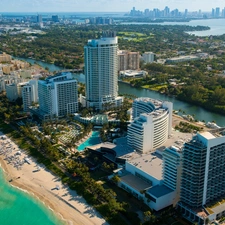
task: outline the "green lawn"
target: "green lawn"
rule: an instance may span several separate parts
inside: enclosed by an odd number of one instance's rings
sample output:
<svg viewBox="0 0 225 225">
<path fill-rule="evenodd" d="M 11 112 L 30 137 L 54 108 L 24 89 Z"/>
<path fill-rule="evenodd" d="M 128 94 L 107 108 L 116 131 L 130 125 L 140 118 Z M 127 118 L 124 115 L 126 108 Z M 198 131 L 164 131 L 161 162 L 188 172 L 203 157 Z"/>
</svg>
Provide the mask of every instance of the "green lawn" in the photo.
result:
<svg viewBox="0 0 225 225">
<path fill-rule="evenodd" d="M 141 87 L 144 88 L 149 89 L 154 91 L 158 91 L 162 88 L 166 88 L 168 86 L 166 85 L 145 85 Z"/>
<path fill-rule="evenodd" d="M 117 33 L 119 37 L 120 36 L 133 37 L 146 37 L 147 35 L 142 33 L 136 32 L 119 32 Z"/>
</svg>

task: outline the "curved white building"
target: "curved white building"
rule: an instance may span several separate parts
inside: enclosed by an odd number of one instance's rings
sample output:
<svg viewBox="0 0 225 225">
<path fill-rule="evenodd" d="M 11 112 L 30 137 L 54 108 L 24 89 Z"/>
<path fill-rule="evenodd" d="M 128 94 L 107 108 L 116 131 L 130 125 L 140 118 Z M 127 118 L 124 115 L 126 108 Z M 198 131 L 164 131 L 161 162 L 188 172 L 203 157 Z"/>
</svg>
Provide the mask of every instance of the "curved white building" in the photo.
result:
<svg viewBox="0 0 225 225">
<path fill-rule="evenodd" d="M 133 122 L 128 126 L 128 145 L 134 148 L 134 150 L 144 153 L 151 151 L 159 147 L 167 141 L 169 135 L 171 135 L 172 123 L 172 112 L 173 104 L 170 102 L 164 102 L 156 101 L 154 105 L 152 101 L 145 101 L 137 99 L 134 105 L 133 109 L 135 109 L 134 115 L 140 115 L 135 118 Z M 149 113 L 141 113 L 146 110 L 152 111 Z"/>
<path fill-rule="evenodd" d="M 141 98 L 136 98 L 133 103 L 132 108 L 132 115 L 133 119 L 140 116 L 140 114 L 145 113 L 149 113 L 153 111 L 157 108 L 162 107 L 163 102 L 158 100 L 153 99 L 146 97 L 139 97 Z"/>
</svg>

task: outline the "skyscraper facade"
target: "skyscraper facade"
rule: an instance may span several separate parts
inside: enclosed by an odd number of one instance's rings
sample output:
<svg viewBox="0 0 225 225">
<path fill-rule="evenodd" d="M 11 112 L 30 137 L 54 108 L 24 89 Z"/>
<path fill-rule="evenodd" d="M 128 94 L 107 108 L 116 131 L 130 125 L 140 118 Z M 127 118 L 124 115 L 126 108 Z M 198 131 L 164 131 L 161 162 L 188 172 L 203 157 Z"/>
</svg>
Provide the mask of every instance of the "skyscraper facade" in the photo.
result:
<svg viewBox="0 0 225 225">
<path fill-rule="evenodd" d="M 185 144 L 182 153 L 182 164 L 181 187 L 181 194 L 178 206 L 182 208 L 183 215 L 193 221 L 197 221 L 199 224 L 203 224 L 205 219 L 207 216 L 210 220 L 217 219 L 225 214 L 225 206 L 220 205 L 216 207 L 216 202 L 225 196 L 225 131 L 223 127 L 217 130 L 209 132 L 199 133 L 190 141 Z M 209 210 L 205 210 L 205 208 L 210 208 Z"/>
<path fill-rule="evenodd" d="M 220 9 L 221 8 L 217 7 L 215 12 L 215 16 L 218 17 L 220 17 Z"/>
<path fill-rule="evenodd" d="M 97 109 L 103 109 L 106 105 L 109 106 L 110 104 L 114 106 L 121 104 L 122 98 L 118 96 L 118 58 L 117 54 L 118 48 L 118 40 L 116 36 L 115 32 L 104 32 L 102 38 L 98 39 L 89 40 L 87 44 L 84 48 L 85 64 L 85 69 L 86 91 L 86 107 L 93 107 Z"/>
<path fill-rule="evenodd" d="M 29 110 L 30 105 L 31 107 L 32 101 L 32 86 L 28 84 L 27 85 L 23 87 L 22 92 L 23 107 L 23 111 L 26 112 L 30 111 Z"/>
</svg>

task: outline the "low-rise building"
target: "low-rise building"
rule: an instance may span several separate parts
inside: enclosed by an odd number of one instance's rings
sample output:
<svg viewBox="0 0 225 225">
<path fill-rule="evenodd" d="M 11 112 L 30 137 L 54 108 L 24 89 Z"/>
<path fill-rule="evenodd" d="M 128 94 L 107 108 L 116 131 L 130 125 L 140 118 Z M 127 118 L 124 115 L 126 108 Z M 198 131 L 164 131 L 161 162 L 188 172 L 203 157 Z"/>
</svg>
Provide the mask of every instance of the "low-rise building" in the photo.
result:
<svg viewBox="0 0 225 225">
<path fill-rule="evenodd" d="M 117 174 L 120 178 L 118 186 L 130 193 L 137 198 L 141 200 L 146 204 L 152 209 L 158 211 L 164 208 L 174 204 L 176 197 L 176 191 L 168 187 L 163 184 L 163 176 L 162 169 L 163 161 L 162 157 L 159 153 L 153 152 L 155 153 L 140 155 L 134 153 L 128 154 L 132 156 L 127 159 L 125 166 L 125 170 L 120 170 Z"/>
<path fill-rule="evenodd" d="M 147 75 L 147 72 L 146 71 L 142 71 L 141 69 L 141 71 L 137 70 L 126 70 L 124 71 L 120 71 L 120 76 L 126 78 L 136 78 L 143 77 Z"/>
<path fill-rule="evenodd" d="M 171 64 L 183 62 L 190 61 L 198 60 L 201 59 L 197 56 L 193 55 L 187 55 L 189 56 L 185 56 L 170 58 L 166 59 L 166 63 Z"/>
<path fill-rule="evenodd" d="M 10 62 L 12 59 L 13 58 L 9 55 L 5 53 L 1 54 L 0 55 L 0 63 L 3 62 Z"/>
</svg>

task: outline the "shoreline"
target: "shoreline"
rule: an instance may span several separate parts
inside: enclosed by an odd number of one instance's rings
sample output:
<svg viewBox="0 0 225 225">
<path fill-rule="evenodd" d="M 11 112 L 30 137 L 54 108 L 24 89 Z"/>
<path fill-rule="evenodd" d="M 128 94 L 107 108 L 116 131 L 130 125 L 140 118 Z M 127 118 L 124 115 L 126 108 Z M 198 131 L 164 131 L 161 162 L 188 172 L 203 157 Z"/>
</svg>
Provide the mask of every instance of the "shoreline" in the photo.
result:
<svg viewBox="0 0 225 225">
<path fill-rule="evenodd" d="M 62 223 L 72 225 L 98 225 L 102 224 L 106 225 L 108 224 L 94 208 L 88 205 L 82 197 L 78 196 L 76 192 L 68 188 L 66 185 L 62 184 L 60 178 L 54 175 L 43 166 L 36 163 L 35 159 L 29 157 L 30 164 L 26 163 L 23 164 L 20 170 L 16 169 L 12 164 L 7 164 L 7 163 L 3 154 L 0 154 L 0 166 L 2 169 L 6 183 L 11 179 L 13 180 L 9 184 L 15 188 L 27 193 L 31 197 L 40 202 L 47 208 L 52 211 L 55 217 L 59 219 Z M 22 149 L 21 151 L 22 156 L 27 157 L 27 155 Z M 41 170 L 37 171 L 37 166 L 40 166 Z M 17 149 L 13 150 L 12 154 L 19 150 Z M 0 144 L 1 148 L 3 143 L 1 139 Z M 15 146 L 17 145 L 11 141 L 11 143 Z M 6 140 L 11 140 L 7 138 Z"/>
<path fill-rule="evenodd" d="M 55 217 L 63 223 L 70 224 L 74 224 L 69 222 L 72 222 L 67 220 L 61 215 L 61 214 L 57 212 L 49 206 L 50 204 L 50 202 L 46 203 L 47 202 L 40 194 L 36 193 L 36 195 L 33 191 L 29 190 L 26 190 L 29 188 L 22 187 L 22 185 L 15 182 L 12 185 L 12 181 L 9 185 L 14 188 L 19 190 L 20 191 L 25 193 L 35 200 L 36 201 L 37 201 L 43 205 L 43 207 L 48 208 Z M 5 173 L 7 173 L 5 169 L 7 169 L 7 167 L 4 162 L 4 161 L 0 156 L 0 169 L 2 169 L 5 182 L 8 182 L 7 176 L 9 176 L 10 175 Z"/>
</svg>

